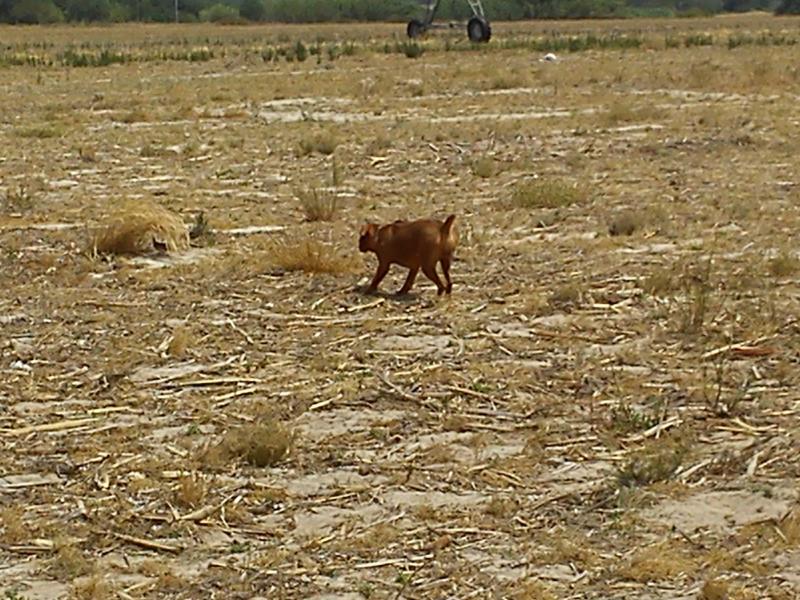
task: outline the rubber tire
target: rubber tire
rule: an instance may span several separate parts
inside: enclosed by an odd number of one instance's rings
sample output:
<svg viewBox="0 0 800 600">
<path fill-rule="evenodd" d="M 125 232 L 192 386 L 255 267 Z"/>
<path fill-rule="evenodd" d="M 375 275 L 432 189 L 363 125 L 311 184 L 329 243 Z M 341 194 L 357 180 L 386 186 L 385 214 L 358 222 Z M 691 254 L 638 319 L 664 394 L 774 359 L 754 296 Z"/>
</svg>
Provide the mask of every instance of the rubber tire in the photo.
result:
<svg viewBox="0 0 800 600">
<path fill-rule="evenodd" d="M 412 19 L 407 26 L 407 36 L 412 39 L 420 37 L 425 31 L 425 27 L 423 23 L 417 19 Z"/>
<path fill-rule="evenodd" d="M 469 21 L 467 25 L 467 34 L 469 39 L 474 43 L 479 43 L 488 42 L 491 36 L 491 28 L 489 24 L 486 20 L 476 16 L 473 16 Z"/>
</svg>

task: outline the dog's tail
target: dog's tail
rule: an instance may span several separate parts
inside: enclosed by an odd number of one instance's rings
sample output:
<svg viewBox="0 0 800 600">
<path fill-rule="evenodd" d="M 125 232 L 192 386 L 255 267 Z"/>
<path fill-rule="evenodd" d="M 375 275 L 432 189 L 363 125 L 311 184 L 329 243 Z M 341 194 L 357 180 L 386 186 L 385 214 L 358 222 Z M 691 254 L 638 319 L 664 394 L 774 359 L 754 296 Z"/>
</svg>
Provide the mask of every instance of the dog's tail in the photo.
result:
<svg viewBox="0 0 800 600">
<path fill-rule="evenodd" d="M 456 218 L 456 214 L 452 214 L 446 218 L 440 229 L 441 235 L 441 239 L 444 247 L 448 252 L 452 252 L 455 248 L 458 242 L 458 234 L 457 230 L 454 226 L 454 222 Z"/>
</svg>

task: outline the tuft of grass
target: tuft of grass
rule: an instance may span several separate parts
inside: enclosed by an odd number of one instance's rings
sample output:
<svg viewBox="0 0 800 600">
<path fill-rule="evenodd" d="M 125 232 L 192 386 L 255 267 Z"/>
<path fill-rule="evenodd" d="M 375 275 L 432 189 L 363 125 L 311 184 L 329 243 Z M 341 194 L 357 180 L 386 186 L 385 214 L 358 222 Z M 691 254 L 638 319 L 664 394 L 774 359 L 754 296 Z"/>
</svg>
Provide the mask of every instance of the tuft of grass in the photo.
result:
<svg viewBox="0 0 800 600">
<path fill-rule="evenodd" d="M 628 488 L 647 485 L 657 482 L 669 480 L 682 464 L 688 452 L 687 445 L 671 437 L 664 437 L 651 443 L 637 452 L 618 470 L 617 479 L 619 486 Z"/>
<path fill-rule="evenodd" d="M 338 144 L 337 136 L 330 131 L 322 131 L 307 137 L 302 138 L 298 144 L 297 154 L 301 157 L 316 153 L 327 155 L 333 154 Z"/>
<path fill-rule="evenodd" d="M 573 283 L 562 285 L 553 291 L 548 300 L 549 304 L 554 307 L 560 308 L 577 305 L 581 303 L 583 294 L 581 288 L 577 285 Z"/>
<path fill-rule="evenodd" d="M 557 208 L 584 203 L 587 199 L 587 193 L 582 186 L 571 185 L 559 180 L 545 180 L 537 179 L 523 182 L 517 185 L 514 189 L 511 196 L 512 207 L 526 209 L 548 209 Z"/>
<path fill-rule="evenodd" d="M 493 177 L 496 173 L 496 164 L 493 158 L 489 156 L 476 159 L 472 164 L 472 173 L 478 177 L 486 179 Z"/>
<path fill-rule="evenodd" d="M 777 278 L 786 278 L 795 275 L 800 269 L 800 260 L 794 255 L 786 251 L 782 251 L 776 256 L 768 261 L 768 270 L 771 275 Z"/>
<path fill-rule="evenodd" d="M 99 227 L 93 234 L 90 245 L 91 254 L 145 254 L 155 251 L 161 252 L 166 251 L 173 252 L 187 249 L 189 245 L 189 236 L 185 225 L 180 217 L 157 204 L 144 202 L 128 202 L 122 206 Z"/>
<path fill-rule="evenodd" d="M 215 240 L 213 231 L 203 211 L 200 211 L 197 215 L 189 230 L 189 238 L 196 244 L 202 246 L 209 246 L 214 244 Z"/>
<path fill-rule="evenodd" d="M 94 576 L 75 579 L 72 583 L 70 598 L 76 600 L 110 600 L 117 597 L 112 583 L 105 578 L 99 575 L 92 575 Z"/>
<path fill-rule="evenodd" d="M 654 270 L 640 281 L 640 286 L 645 293 L 654 296 L 664 296 L 675 290 L 676 280 L 675 275 L 672 269 L 668 268 L 659 268 Z"/>
<path fill-rule="evenodd" d="M 699 595 L 699 600 L 727 600 L 730 596 L 729 585 L 724 581 L 717 579 L 709 579 L 704 584 Z"/>
<path fill-rule="evenodd" d="M 626 210 L 618 213 L 613 216 L 608 226 L 608 231 L 611 236 L 631 236 L 636 230 L 641 228 L 644 220 L 641 214 Z"/>
<path fill-rule="evenodd" d="M 414 41 L 404 41 L 397 45 L 397 50 L 408 58 L 419 58 L 424 53 L 425 49 L 422 45 Z"/>
<path fill-rule="evenodd" d="M 337 212 L 338 208 L 338 198 L 336 193 L 324 189 L 311 187 L 312 188 L 303 188 L 295 191 L 295 194 L 301 204 L 303 212 L 307 221 L 313 222 L 320 221 L 332 221 Z"/>
<path fill-rule="evenodd" d="M 193 509 L 199 507 L 203 502 L 207 494 L 207 486 L 205 482 L 202 478 L 195 476 L 183 476 L 180 480 L 175 492 L 175 500 L 176 504 L 185 508 L 189 508 Z"/>
<path fill-rule="evenodd" d="M 73 543 L 60 540 L 55 541 L 56 555 L 52 560 L 50 566 L 50 570 L 55 577 L 60 580 L 72 580 L 80 576 L 89 574 L 92 569 L 92 564 L 84 555 L 82 551 Z"/>
<path fill-rule="evenodd" d="M 18 507 L 8 507 L 0 511 L 0 538 L 3 542 L 11 544 L 18 543 L 30 537 L 30 532 L 23 519 L 23 513 Z"/>
<path fill-rule="evenodd" d="M 646 546 L 635 553 L 628 562 L 620 568 L 619 573 L 623 578 L 642 583 L 653 581 L 672 579 L 682 574 L 693 574 L 699 566 L 696 560 L 692 558 L 686 550 L 669 542 L 664 542 L 659 544 Z"/>
<path fill-rule="evenodd" d="M 269 420 L 261 423 L 248 425 L 229 431 L 217 445 L 213 447 L 206 453 L 205 462 L 211 466 L 224 466 L 235 460 L 244 459 L 248 464 L 258 467 L 273 466 L 288 456 L 294 439 L 294 433 L 286 426 L 276 421 Z"/>
<path fill-rule="evenodd" d="M 183 325 L 179 325 L 174 330 L 167 346 L 167 354 L 172 357 L 176 358 L 180 358 L 186 355 L 188 348 L 192 345 L 193 337 L 190 329 Z"/>
<path fill-rule="evenodd" d="M 13 188 L 9 188 L 5 194 L 4 208 L 6 212 L 15 213 L 20 213 L 27 212 L 33 209 L 34 205 L 34 193 L 30 185 L 23 183 Z"/>
<path fill-rule="evenodd" d="M 18 129 L 15 131 L 17 136 L 24 138 L 44 139 L 60 137 L 64 134 L 64 130 L 62 126 L 50 124 L 42 124 L 44 125 L 32 126 Z"/>
<path fill-rule="evenodd" d="M 339 274 L 353 271 L 355 265 L 351 258 L 340 256 L 330 246 L 311 239 L 307 239 L 292 243 L 276 244 L 269 253 L 269 260 L 275 266 L 286 271 L 299 271 L 317 274 Z"/>
<path fill-rule="evenodd" d="M 631 433 L 644 430 L 654 426 L 659 422 L 659 416 L 654 412 L 643 411 L 632 407 L 628 404 L 623 402 L 611 410 L 610 417 L 610 424 L 612 429 L 621 433 Z"/>
</svg>

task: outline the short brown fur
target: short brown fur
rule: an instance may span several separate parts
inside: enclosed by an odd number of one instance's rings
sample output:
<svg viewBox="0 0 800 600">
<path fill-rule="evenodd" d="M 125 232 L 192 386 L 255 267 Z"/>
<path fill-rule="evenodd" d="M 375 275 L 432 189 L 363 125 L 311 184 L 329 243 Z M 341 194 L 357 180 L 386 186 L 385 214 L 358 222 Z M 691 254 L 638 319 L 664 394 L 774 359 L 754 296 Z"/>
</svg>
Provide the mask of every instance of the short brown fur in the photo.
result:
<svg viewBox="0 0 800 600">
<path fill-rule="evenodd" d="M 397 294 L 405 294 L 410 290 L 420 269 L 432 281 L 436 284 L 438 294 L 451 293 L 452 287 L 450 268 L 453 252 L 458 242 L 458 235 L 453 223 L 456 215 L 451 215 L 443 222 L 430 219 L 419 220 L 411 222 L 399 220 L 387 225 L 380 226 L 372 223 L 363 225 L 360 232 L 359 247 L 361 252 L 374 252 L 378 258 L 378 269 L 368 289 L 369 294 L 375 292 L 393 263 L 409 268 L 407 279 Z M 436 271 L 437 262 L 442 264 L 446 285 L 442 283 Z"/>
</svg>

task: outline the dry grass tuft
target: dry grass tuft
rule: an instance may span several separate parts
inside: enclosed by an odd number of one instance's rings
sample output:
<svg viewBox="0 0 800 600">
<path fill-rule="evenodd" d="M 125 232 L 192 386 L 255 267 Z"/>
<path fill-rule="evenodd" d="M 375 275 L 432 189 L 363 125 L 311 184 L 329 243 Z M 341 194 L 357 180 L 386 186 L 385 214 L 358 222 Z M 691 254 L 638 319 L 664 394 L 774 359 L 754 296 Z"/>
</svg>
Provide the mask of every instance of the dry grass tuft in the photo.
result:
<svg viewBox="0 0 800 600">
<path fill-rule="evenodd" d="M 656 482 L 668 480 L 672 477 L 683 462 L 688 452 L 687 446 L 682 441 L 669 437 L 665 437 L 654 441 L 631 457 L 618 471 L 617 477 L 619 485 L 623 487 L 631 487 L 648 485 Z"/>
<path fill-rule="evenodd" d="M 311 222 L 320 221 L 332 221 L 338 210 L 338 198 L 336 193 L 319 188 L 312 188 L 298 189 L 295 194 L 301 204 L 306 220 Z"/>
<path fill-rule="evenodd" d="M 172 357 L 177 358 L 181 358 L 185 356 L 193 341 L 193 336 L 191 330 L 187 327 L 183 325 L 179 325 L 174 330 L 167 346 L 167 354 Z"/>
<path fill-rule="evenodd" d="M 699 600 L 727 600 L 729 597 L 729 586 L 726 582 L 716 579 L 710 579 L 705 582 L 699 594 Z"/>
<path fill-rule="evenodd" d="M 472 163 L 472 171 L 475 176 L 486 179 L 493 177 L 496 174 L 497 170 L 496 164 L 493 158 L 489 156 L 485 156 L 477 159 Z"/>
<path fill-rule="evenodd" d="M 354 271 L 356 267 L 355 261 L 351 258 L 338 255 L 330 246 L 311 239 L 307 239 L 294 243 L 275 244 L 269 253 L 269 259 L 272 264 L 286 271 L 300 271 L 308 273 L 333 274 L 340 274 Z"/>
<path fill-rule="evenodd" d="M 794 255 L 785 251 L 783 251 L 768 262 L 768 269 L 771 275 L 777 278 L 786 278 L 795 275 L 800 269 L 800 260 Z"/>
<path fill-rule="evenodd" d="M 175 503 L 185 508 L 198 508 L 203 502 L 207 494 L 207 487 L 206 483 L 201 477 L 195 476 L 183 476 L 180 480 L 175 492 Z"/>
<path fill-rule="evenodd" d="M 73 543 L 61 540 L 55 540 L 56 555 L 52 560 L 50 565 L 52 574 L 59 580 L 71 580 L 77 577 L 89 574 L 92 569 L 92 564 L 84 555 L 82 551 Z"/>
<path fill-rule="evenodd" d="M 132 202 L 127 204 L 114 214 L 94 233 L 92 241 L 92 254 L 118 254 L 138 255 L 164 251 L 173 252 L 189 249 L 189 235 L 185 224 L 179 216 L 156 204 L 144 202 Z"/>
<path fill-rule="evenodd" d="M 302 157 L 316 152 L 320 154 L 327 155 L 333 154 L 338 144 L 337 138 L 331 131 L 323 131 L 301 139 L 298 145 L 298 155 Z"/>
<path fill-rule="evenodd" d="M 30 537 L 30 532 L 23 519 L 23 511 L 16 507 L 9 507 L 4 509 L 0 513 L 0 538 L 3 542 L 12 544 L 20 542 Z"/>
<path fill-rule="evenodd" d="M 88 577 L 79 578 L 73 581 L 69 596 L 70 600 L 104 600 L 118 597 L 116 596 L 113 584 L 106 579 L 98 575 Z"/>
<path fill-rule="evenodd" d="M 234 460 L 243 459 L 250 464 L 257 467 L 265 467 L 275 465 L 286 457 L 290 452 L 294 437 L 294 433 L 287 426 L 275 421 L 265 423 L 248 425 L 228 432 L 219 443 L 208 450 L 205 457 L 205 462 L 211 466 L 224 466 Z"/>
<path fill-rule="evenodd" d="M 660 580 L 673 579 L 683 574 L 693 574 L 698 568 L 698 563 L 683 549 L 668 542 L 647 546 L 637 551 L 631 558 L 628 563 L 619 569 L 619 575 L 623 578 L 643 583 Z"/>
<path fill-rule="evenodd" d="M 796 505 L 784 518 L 779 525 L 780 530 L 787 543 L 793 546 L 800 545 L 800 505 Z"/>
<path fill-rule="evenodd" d="M 630 211 L 622 211 L 612 217 L 608 227 L 608 231 L 611 236 L 629 236 L 642 227 L 644 220 L 641 214 Z"/>
<path fill-rule="evenodd" d="M 580 186 L 568 184 L 559 180 L 543 180 L 537 179 L 522 182 L 515 187 L 511 196 L 512 207 L 526 209 L 548 209 L 564 207 L 571 205 L 584 203 L 588 197 L 587 191 Z"/>
</svg>

